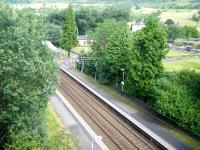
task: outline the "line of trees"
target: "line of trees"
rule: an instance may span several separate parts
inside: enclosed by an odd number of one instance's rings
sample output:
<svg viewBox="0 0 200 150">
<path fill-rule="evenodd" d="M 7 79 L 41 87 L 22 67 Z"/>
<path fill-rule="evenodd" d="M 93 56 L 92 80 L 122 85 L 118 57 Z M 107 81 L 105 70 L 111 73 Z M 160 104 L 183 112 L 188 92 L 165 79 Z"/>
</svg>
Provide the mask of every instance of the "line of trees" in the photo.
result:
<svg viewBox="0 0 200 150">
<path fill-rule="evenodd" d="M 200 34 L 196 27 L 188 26 L 181 27 L 176 25 L 174 21 L 170 19 L 166 20 L 164 24 L 166 32 L 167 32 L 168 37 L 167 37 L 169 42 L 174 42 L 174 40 L 176 40 L 178 38 L 183 38 L 187 39 L 192 38 L 196 38 L 200 37 Z"/>
<path fill-rule="evenodd" d="M 126 6 L 110 6 L 99 10 L 94 9 L 87 7 L 81 8 L 75 11 L 75 17 L 76 25 L 78 30 L 78 34 L 80 35 L 84 35 L 91 30 L 93 31 L 97 26 L 97 24 L 103 22 L 103 20 L 108 19 L 124 20 L 127 21 L 130 19 L 130 12 L 129 14 L 130 8 Z M 64 10 L 58 11 L 58 10 L 51 13 L 46 17 L 46 21 L 50 23 L 51 25 L 55 25 L 55 28 L 60 27 L 62 27 L 65 22 L 66 10 Z"/>
<path fill-rule="evenodd" d="M 78 34 L 81 35 L 85 35 L 88 31 L 92 30 L 93 31 L 97 26 L 97 24 L 103 22 L 103 20 L 108 19 L 115 19 L 119 21 L 121 20 L 128 21 L 130 20 L 130 7 L 129 7 L 125 5 L 117 5 L 115 6 L 109 6 L 100 10 L 93 9 L 89 8 L 81 8 L 81 9 L 76 11 L 75 15 L 76 19 L 76 23 L 78 28 Z"/>
</svg>

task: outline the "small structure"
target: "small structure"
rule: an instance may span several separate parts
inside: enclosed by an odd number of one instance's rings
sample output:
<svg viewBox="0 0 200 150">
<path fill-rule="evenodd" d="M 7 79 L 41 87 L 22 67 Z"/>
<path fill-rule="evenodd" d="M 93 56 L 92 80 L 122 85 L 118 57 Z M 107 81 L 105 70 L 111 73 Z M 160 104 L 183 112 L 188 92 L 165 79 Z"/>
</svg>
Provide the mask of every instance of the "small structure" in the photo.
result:
<svg viewBox="0 0 200 150">
<path fill-rule="evenodd" d="M 142 21 L 139 22 L 131 23 L 130 26 L 131 31 L 134 32 L 135 32 L 144 28 L 145 27 L 145 23 Z"/>
<path fill-rule="evenodd" d="M 88 47 L 89 43 L 88 44 L 88 39 L 87 35 L 77 35 L 77 39 L 79 43 L 79 46 L 82 47 Z"/>
</svg>

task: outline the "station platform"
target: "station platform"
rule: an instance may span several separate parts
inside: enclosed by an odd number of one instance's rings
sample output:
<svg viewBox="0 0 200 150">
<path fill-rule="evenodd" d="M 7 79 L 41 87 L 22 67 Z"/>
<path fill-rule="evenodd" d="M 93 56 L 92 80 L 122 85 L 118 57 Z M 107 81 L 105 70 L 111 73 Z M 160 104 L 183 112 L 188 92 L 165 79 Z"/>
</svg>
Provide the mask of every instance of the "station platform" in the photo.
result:
<svg viewBox="0 0 200 150">
<path fill-rule="evenodd" d="M 75 70 L 71 70 L 70 68 L 69 72 L 78 78 L 86 84 L 97 92 L 102 95 L 108 100 L 124 111 L 135 119 L 141 123 L 146 127 L 156 134 L 161 137 L 165 140 L 170 144 L 174 146 L 176 149 L 185 150 L 191 150 L 192 148 L 188 145 L 177 138 L 168 132 L 167 128 L 170 128 L 158 119 L 152 115 L 144 111 L 142 111 L 136 107 L 136 108 L 131 107 L 122 102 L 115 97 L 110 94 L 104 90 L 95 85 L 82 74 L 82 73 Z"/>
</svg>

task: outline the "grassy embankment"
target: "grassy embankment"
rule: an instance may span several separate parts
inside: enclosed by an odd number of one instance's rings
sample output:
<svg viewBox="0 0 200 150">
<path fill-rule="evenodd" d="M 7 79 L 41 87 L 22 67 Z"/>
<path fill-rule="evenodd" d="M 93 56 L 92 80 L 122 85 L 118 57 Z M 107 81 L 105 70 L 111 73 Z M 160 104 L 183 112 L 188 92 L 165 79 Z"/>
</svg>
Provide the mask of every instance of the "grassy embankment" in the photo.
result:
<svg viewBox="0 0 200 150">
<path fill-rule="evenodd" d="M 46 140 L 45 139 L 44 144 L 41 149 L 44 150 L 48 149 L 49 150 L 53 150 L 57 149 L 62 150 L 70 149 L 71 150 L 75 150 L 77 149 L 77 145 L 71 135 L 67 132 L 62 123 L 57 116 L 53 110 L 50 104 L 49 104 L 46 111 L 46 124 L 48 128 L 48 136 Z"/>
<path fill-rule="evenodd" d="M 189 57 L 196 56 L 200 56 L 200 54 L 196 54 L 185 52 L 176 51 L 172 50 L 169 50 L 169 51 L 166 57 L 167 58 L 181 57 Z"/>
<path fill-rule="evenodd" d="M 181 60 L 170 62 L 163 62 L 164 66 L 166 71 L 178 71 L 186 69 L 190 70 L 194 70 L 198 72 L 200 72 L 200 58 L 190 58 L 188 59 Z"/>
<path fill-rule="evenodd" d="M 168 53 L 166 58 L 172 58 L 181 56 L 182 57 L 189 57 L 182 60 L 179 60 L 171 62 L 163 62 L 164 66 L 166 71 L 178 71 L 186 69 L 191 70 L 197 70 L 195 71 L 200 72 L 200 58 L 188 58 L 191 57 L 196 56 L 200 56 L 200 54 L 195 54 L 184 52 L 182 52 L 170 50 L 169 53 Z"/>
</svg>

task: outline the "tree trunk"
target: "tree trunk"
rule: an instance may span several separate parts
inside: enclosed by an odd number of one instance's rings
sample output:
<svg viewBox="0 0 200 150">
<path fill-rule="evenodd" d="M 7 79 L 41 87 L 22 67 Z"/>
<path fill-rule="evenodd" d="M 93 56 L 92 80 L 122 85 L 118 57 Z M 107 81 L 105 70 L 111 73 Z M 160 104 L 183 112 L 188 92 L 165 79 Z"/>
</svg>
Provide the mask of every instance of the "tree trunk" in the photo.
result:
<svg viewBox="0 0 200 150">
<path fill-rule="evenodd" d="M 68 57 L 70 57 L 70 50 L 68 50 Z"/>
</svg>

